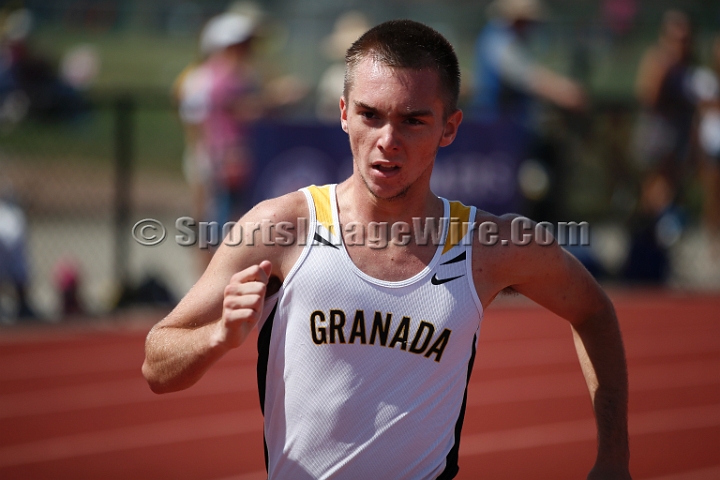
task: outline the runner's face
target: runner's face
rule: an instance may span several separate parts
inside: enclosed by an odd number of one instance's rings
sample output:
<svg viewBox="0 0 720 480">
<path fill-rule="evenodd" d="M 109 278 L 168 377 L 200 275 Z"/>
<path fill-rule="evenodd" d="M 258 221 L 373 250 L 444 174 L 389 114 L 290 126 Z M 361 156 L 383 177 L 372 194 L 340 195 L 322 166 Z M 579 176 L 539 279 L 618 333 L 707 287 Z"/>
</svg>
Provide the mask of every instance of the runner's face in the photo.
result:
<svg viewBox="0 0 720 480">
<path fill-rule="evenodd" d="M 377 198 L 390 199 L 402 197 L 413 189 L 420 191 L 428 188 L 435 157 L 438 147 L 449 145 L 453 141 L 463 114 L 459 110 L 444 120 L 444 103 L 440 94 L 439 78 L 436 72 L 428 70 L 414 70 L 388 67 L 366 57 L 355 67 L 353 83 L 348 94 L 349 99 L 342 98 L 340 102 L 342 127 L 349 135 L 354 161 L 354 175 L 359 175 L 371 193 Z"/>
</svg>

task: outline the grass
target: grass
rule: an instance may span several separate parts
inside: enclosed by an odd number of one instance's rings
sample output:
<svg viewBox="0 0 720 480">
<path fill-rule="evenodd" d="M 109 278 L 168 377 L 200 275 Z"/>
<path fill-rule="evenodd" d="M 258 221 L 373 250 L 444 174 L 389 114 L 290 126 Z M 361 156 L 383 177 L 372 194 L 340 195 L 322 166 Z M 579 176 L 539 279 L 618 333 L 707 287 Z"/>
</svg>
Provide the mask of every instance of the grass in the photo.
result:
<svg viewBox="0 0 720 480">
<path fill-rule="evenodd" d="M 192 37 L 170 37 L 166 35 L 140 32 L 113 32 L 71 31 L 55 27 L 38 30 L 33 39 L 33 46 L 38 50 L 57 62 L 68 49 L 80 45 L 90 45 L 95 48 L 100 59 L 101 67 L 94 88 L 100 91 L 111 90 L 141 90 L 154 89 L 163 90 L 169 93 L 170 85 L 185 66 L 194 59 L 196 39 Z"/>
<path fill-rule="evenodd" d="M 117 95 L 129 95 L 137 105 L 133 115 L 134 135 L 133 148 L 136 168 L 160 169 L 180 175 L 183 144 L 181 127 L 170 104 L 170 86 L 177 75 L 193 59 L 195 38 L 173 38 L 149 33 L 74 31 L 54 27 L 39 30 L 32 36 L 32 48 L 53 62 L 57 62 L 68 49 L 80 45 L 92 45 L 98 52 L 101 64 L 100 73 L 88 97 L 94 100 L 92 111 L 72 121 L 41 121 L 29 119 L 11 129 L 0 131 L 0 158 L 21 158 L 23 162 L 44 161 L 55 161 L 112 165 L 115 153 L 115 120 L 113 106 Z"/>
<path fill-rule="evenodd" d="M 91 112 L 80 118 L 70 122 L 52 122 L 33 120 L 23 122 L 11 130 L 0 134 L 0 157 L 22 159 L 23 162 L 37 162 L 58 161 L 76 163 L 90 163 L 96 165 L 113 165 L 115 152 L 114 112 L 108 108 L 101 108 Z M 182 131 L 178 120 L 170 109 L 137 109 L 133 116 L 134 127 L 133 132 L 134 136 L 132 148 L 135 163 L 133 168 L 163 170 L 172 174 L 180 174 L 183 145 Z"/>
</svg>

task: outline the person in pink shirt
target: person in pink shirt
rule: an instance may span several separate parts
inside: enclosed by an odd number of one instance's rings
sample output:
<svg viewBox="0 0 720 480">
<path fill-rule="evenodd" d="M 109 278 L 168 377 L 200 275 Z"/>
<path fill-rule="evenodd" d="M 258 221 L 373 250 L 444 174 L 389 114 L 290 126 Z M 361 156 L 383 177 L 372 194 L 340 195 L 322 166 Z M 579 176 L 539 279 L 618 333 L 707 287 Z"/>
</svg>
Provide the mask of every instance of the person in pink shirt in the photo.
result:
<svg viewBox="0 0 720 480">
<path fill-rule="evenodd" d="M 186 168 L 192 183 L 200 184 L 204 207 L 198 213 L 204 217 L 196 220 L 203 221 L 216 221 L 220 224 L 239 218 L 249 208 L 245 185 L 252 174 L 252 161 L 248 141 L 247 124 L 258 117 L 261 111 L 260 88 L 255 70 L 250 61 L 252 41 L 256 22 L 248 16 L 236 13 L 225 13 L 211 19 L 202 32 L 200 48 L 205 60 L 185 76 L 180 87 L 180 110 L 184 123 L 196 125 L 197 144 Z"/>
</svg>

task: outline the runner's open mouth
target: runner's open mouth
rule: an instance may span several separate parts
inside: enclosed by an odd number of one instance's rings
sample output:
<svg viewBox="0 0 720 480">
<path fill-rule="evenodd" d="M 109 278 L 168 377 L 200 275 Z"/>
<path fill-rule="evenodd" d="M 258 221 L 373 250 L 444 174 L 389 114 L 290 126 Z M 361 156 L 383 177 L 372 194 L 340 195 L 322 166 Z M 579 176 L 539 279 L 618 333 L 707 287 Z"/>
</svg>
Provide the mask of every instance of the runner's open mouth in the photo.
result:
<svg viewBox="0 0 720 480">
<path fill-rule="evenodd" d="M 372 166 L 372 168 L 381 172 L 389 172 L 394 171 L 400 168 L 399 166 L 393 165 L 381 165 L 377 164 Z"/>
</svg>

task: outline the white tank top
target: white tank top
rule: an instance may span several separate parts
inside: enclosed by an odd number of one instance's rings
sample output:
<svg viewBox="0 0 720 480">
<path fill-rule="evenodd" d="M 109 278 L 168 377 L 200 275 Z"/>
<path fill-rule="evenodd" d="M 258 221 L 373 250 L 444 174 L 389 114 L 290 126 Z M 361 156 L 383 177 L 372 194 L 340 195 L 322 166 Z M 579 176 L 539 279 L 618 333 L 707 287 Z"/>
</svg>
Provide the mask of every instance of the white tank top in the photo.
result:
<svg viewBox="0 0 720 480">
<path fill-rule="evenodd" d="M 278 292 L 268 299 L 259 330 L 258 382 L 264 418 L 266 457 L 269 479 L 421 479 L 452 478 L 458 472 L 457 461 L 467 385 L 471 371 L 483 310 L 473 283 L 471 249 L 475 208 L 444 200 L 444 217 L 459 220 L 445 223 L 435 254 L 427 267 L 409 279 L 391 282 L 372 278 L 356 267 L 345 249 L 340 235 L 335 185 L 303 188 L 310 208 L 307 244 Z"/>
</svg>

